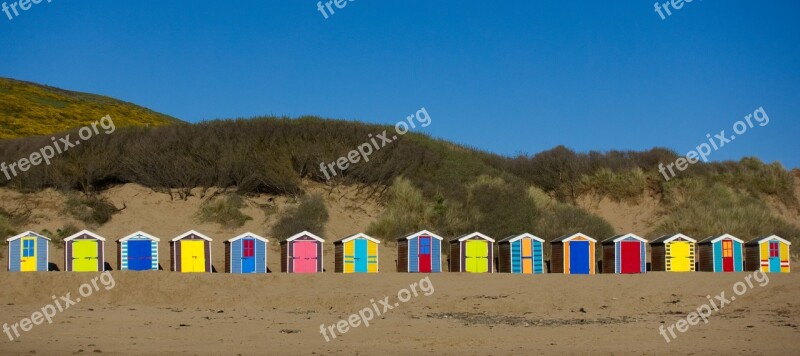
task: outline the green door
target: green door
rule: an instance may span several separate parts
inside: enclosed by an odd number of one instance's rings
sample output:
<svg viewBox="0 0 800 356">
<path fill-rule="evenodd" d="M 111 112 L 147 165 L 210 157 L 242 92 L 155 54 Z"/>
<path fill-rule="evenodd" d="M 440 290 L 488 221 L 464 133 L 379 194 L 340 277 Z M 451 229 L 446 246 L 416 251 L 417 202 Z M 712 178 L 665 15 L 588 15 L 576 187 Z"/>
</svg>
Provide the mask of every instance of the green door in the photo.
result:
<svg viewBox="0 0 800 356">
<path fill-rule="evenodd" d="M 80 272 L 98 272 L 98 241 L 94 240 L 77 240 L 73 242 L 72 249 L 73 271 Z"/>
</svg>

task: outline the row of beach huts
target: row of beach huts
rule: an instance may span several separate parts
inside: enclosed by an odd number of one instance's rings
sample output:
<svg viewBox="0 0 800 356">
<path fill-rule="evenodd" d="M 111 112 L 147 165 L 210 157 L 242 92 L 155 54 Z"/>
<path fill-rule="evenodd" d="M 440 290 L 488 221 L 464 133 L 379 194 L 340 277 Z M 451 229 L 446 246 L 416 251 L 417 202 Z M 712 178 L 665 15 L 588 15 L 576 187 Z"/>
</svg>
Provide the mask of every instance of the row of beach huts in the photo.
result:
<svg viewBox="0 0 800 356">
<path fill-rule="evenodd" d="M 649 242 L 633 233 L 611 237 L 601 242 L 601 273 L 635 274 L 648 271 L 689 272 L 695 271 L 722 272 L 760 271 L 785 274 L 790 271 L 790 242 L 775 235 L 760 237 L 747 242 L 728 234 L 710 237 L 698 242 L 683 234 L 666 235 Z M 544 257 L 546 241 L 529 233 L 507 237 L 498 241 L 478 232 L 449 240 L 449 271 L 480 273 L 500 272 L 522 274 L 541 274 L 549 272 Z M 442 237 L 427 230 L 397 238 L 397 272 L 430 273 L 442 272 Z M 549 273 L 578 274 L 598 274 L 595 260 L 596 240 L 582 233 L 561 236 L 550 242 Z M 281 272 L 296 273 L 323 273 L 323 239 L 305 230 L 280 242 Z M 359 233 L 334 242 L 336 273 L 378 273 L 378 239 Z M 252 233 L 244 233 L 225 242 L 225 273 L 267 273 L 267 239 Z M 189 231 L 169 241 L 170 251 L 170 270 L 180 272 L 212 272 L 211 255 L 211 238 L 195 231 Z M 104 246 L 107 239 L 85 229 L 64 239 L 65 271 L 96 272 L 105 270 Z M 50 238 L 29 231 L 8 239 L 8 269 L 13 272 L 48 271 Z M 117 270 L 159 270 L 158 238 L 143 232 L 138 232 L 117 240 Z M 651 246 L 650 269 L 647 268 L 647 243 Z M 498 255 L 495 263 L 495 243 Z"/>
</svg>

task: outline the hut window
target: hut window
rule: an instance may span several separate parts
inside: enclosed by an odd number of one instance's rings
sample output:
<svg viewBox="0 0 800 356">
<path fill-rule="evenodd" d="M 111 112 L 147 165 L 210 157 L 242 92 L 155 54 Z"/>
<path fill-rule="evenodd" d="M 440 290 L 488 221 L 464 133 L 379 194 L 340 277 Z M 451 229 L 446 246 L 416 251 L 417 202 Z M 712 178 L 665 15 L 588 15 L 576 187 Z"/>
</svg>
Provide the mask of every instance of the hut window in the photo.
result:
<svg viewBox="0 0 800 356">
<path fill-rule="evenodd" d="M 431 238 L 429 237 L 421 237 L 419 241 L 420 241 L 420 245 L 419 246 L 420 250 L 419 253 L 422 254 L 426 254 L 424 255 L 430 254 L 430 248 Z"/>
<path fill-rule="evenodd" d="M 33 257 L 34 255 L 34 240 L 30 239 L 25 239 L 27 240 L 23 240 L 23 257 Z"/>
<path fill-rule="evenodd" d="M 254 244 L 254 240 L 246 239 L 248 240 L 243 240 L 243 257 L 254 257 L 254 249 L 255 251 Z"/>
<path fill-rule="evenodd" d="M 732 241 L 728 240 L 724 240 L 722 244 L 723 250 L 723 258 L 732 257 L 733 255 L 733 250 Z"/>
<path fill-rule="evenodd" d="M 779 257 L 779 244 L 776 242 L 769 242 L 769 249 L 770 257 Z"/>
</svg>

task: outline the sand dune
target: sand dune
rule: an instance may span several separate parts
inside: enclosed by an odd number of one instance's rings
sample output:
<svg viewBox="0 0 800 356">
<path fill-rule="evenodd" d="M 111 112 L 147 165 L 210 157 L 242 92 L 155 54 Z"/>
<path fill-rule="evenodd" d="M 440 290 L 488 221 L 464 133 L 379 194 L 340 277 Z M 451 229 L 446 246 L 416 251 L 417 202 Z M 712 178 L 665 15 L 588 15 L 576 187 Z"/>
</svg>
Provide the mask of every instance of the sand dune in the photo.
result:
<svg viewBox="0 0 800 356">
<path fill-rule="evenodd" d="M 587 350 L 601 354 L 792 354 L 798 350 L 800 275 L 771 275 L 768 285 L 754 288 L 711 317 L 708 324 L 693 326 L 668 344 L 659 332 L 659 325 L 670 326 L 723 290 L 730 296 L 734 285 L 749 274 L 688 273 L 684 274 L 651 273 L 637 276 L 559 276 L 474 275 L 447 273 L 428 275 L 434 293 L 418 296 L 373 319 L 369 327 L 361 325 L 326 343 L 319 325 L 333 325 L 388 296 L 395 302 L 399 291 L 427 276 L 395 273 L 396 245 L 390 241 L 380 246 L 380 275 L 342 275 L 333 273 L 333 245 L 327 242 L 325 253 L 326 273 L 315 275 L 248 275 L 112 272 L 115 288 L 101 289 L 53 318 L 53 324 L 38 325 L 12 342 L 0 333 L 0 354 L 64 354 L 101 352 L 107 354 L 413 354 L 433 352 L 439 354 L 586 354 Z M 105 249 L 108 262 L 116 269 L 116 245 L 114 241 L 139 229 L 161 237 L 161 265 L 169 270 L 168 240 L 192 228 L 214 238 L 212 257 L 216 270 L 224 270 L 223 241 L 248 230 L 264 235 L 274 221 L 260 206 L 271 204 L 282 210 L 287 204 L 286 198 L 266 196 L 251 197 L 244 212 L 254 218 L 240 228 L 227 230 L 217 225 L 197 222 L 194 216 L 202 202 L 199 193 L 184 202 L 136 185 L 123 185 L 102 193 L 119 207 L 126 206 L 110 223 L 94 230 L 110 240 Z M 77 296 L 82 285 L 98 274 L 56 272 L 27 274 L 11 273 L 0 271 L 0 323 L 14 324 L 52 302 L 52 296 Z M 324 237 L 330 242 L 365 229 L 382 208 L 366 200 L 352 188 L 308 187 L 310 191 L 324 192 L 331 217 Z M 52 190 L 26 195 L 0 189 L 0 204 L 7 206 L 25 202 L 34 208 L 32 221 L 24 229 L 54 231 L 68 223 L 80 224 L 61 212 L 64 196 Z M 653 215 L 636 213 L 635 207 L 618 208 L 615 227 L 638 230 Z M 270 270 L 279 271 L 279 246 L 274 239 L 268 254 Z M 50 260 L 63 269 L 63 249 L 52 247 Z M 602 201 L 595 207 L 606 210 L 614 204 Z"/>
</svg>

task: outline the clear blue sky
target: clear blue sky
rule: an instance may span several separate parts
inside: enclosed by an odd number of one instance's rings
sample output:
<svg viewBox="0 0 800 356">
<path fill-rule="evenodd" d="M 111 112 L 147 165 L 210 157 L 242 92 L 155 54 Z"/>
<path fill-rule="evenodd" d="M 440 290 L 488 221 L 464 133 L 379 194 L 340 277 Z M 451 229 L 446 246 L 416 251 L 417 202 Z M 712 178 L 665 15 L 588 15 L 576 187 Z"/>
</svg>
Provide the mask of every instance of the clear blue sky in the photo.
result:
<svg viewBox="0 0 800 356">
<path fill-rule="evenodd" d="M 766 161 L 779 161 L 788 167 L 800 167 L 800 1 L 693 1 L 662 21 L 650 1 L 517 1 L 355 0 L 326 20 L 310 0 L 256 1 L 52 0 L 45 0 L 11 21 L 0 12 L 0 75 L 69 89 L 113 96 L 189 121 L 263 115 L 312 115 L 391 124 L 425 106 L 434 122 L 423 130 L 433 136 L 503 154 L 533 153 L 563 144 L 576 150 L 645 149 L 660 145 L 684 153 L 706 140 L 705 133 L 732 132 L 732 124 L 763 105 L 771 121 L 766 127 L 756 127 L 710 156 L 716 160 L 756 156 Z"/>
</svg>

